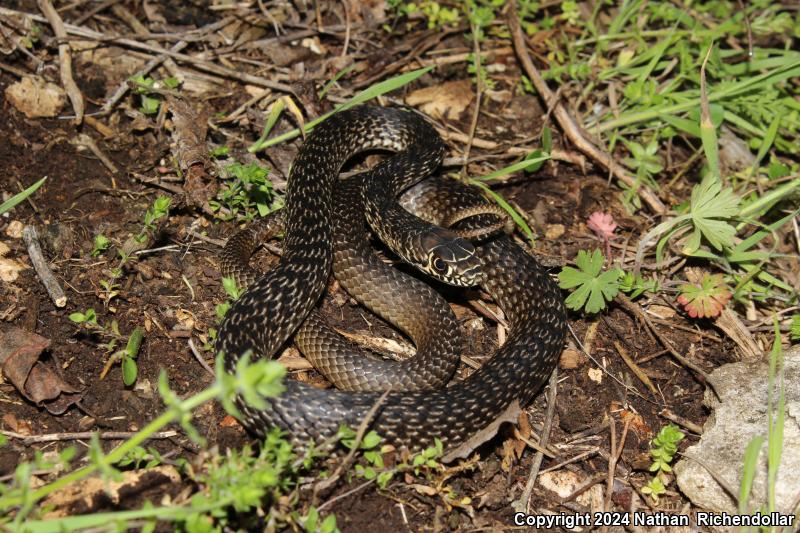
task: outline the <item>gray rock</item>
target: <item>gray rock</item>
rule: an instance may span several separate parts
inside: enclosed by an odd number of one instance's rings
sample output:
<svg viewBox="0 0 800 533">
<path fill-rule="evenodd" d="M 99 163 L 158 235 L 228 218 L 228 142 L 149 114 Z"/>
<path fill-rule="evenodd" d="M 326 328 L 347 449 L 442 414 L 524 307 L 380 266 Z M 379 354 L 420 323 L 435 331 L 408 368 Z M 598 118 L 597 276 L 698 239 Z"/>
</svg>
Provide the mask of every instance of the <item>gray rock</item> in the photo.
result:
<svg viewBox="0 0 800 533">
<path fill-rule="evenodd" d="M 707 389 L 704 402 L 712 410 L 699 443 L 685 450 L 687 456 L 696 457 L 723 479 L 738 495 L 741 479 L 744 452 L 747 445 L 754 436 L 761 435 L 765 438 L 761 451 L 750 501 L 751 509 L 756 509 L 767 501 L 767 445 L 768 361 L 731 363 L 717 369 L 710 375 L 720 398 Z M 783 513 L 793 513 L 791 507 L 800 493 L 800 348 L 784 352 L 785 415 L 782 458 L 777 477 L 776 490 L 776 509 Z M 735 513 L 737 507 L 735 502 L 702 465 L 686 457 L 680 460 L 674 468 L 680 489 L 697 506 L 710 511 Z M 773 402 L 777 404 L 777 379 Z"/>
</svg>

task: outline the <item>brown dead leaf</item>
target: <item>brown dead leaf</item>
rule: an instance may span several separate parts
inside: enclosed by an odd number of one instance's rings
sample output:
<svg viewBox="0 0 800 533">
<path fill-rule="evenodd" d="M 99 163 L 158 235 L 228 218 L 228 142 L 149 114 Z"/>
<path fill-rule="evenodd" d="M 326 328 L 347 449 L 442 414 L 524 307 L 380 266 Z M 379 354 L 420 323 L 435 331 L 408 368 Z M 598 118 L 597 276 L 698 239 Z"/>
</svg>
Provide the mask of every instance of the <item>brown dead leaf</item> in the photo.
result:
<svg viewBox="0 0 800 533">
<path fill-rule="evenodd" d="M 3 414 L 2 421 L 4 426 L 19 435 L 28 436 L 32 435 L 32 424 L 27 420 L 20 420 L 11 412 Z"/>
<path fill-rule="evenodd" d="M 546 228 L 545 233 L 545 237 L 549 240 L 553 240 L 557 239 L 561 237 L 565 234 L 565 226 L 562 224 L 549 224 Z"/>
<path fill-rule="evenodd" d="M 661 305 L 656 304 L 652 304 L 646 308 L 646 312 L 657 317 L 661 319 L 667 319 L 671 318 L 675 316 L 676 312 L 672 307 Z"/>
<path fill-rule="evenodd" d="M 29 118 L 57 116 L 66 102 L 66 95 L 62 88 L 50 82 L 39 76 L 30 75 L 22 78 L 19 82 L 9 85 L 5 91 L 6 98 L 15 108 Z"/>
<path fill-rule="evenodd" d="M 559 360 L 559 367 L 563 369 L 574 369 L 583 365 L 588 360 L 581 352 L 567 347 L 562 353 Z"/>
<path fill-rule="evenodd" d="M 21 394 L 34 403 L 42 405 L 53 414 L 61 414 L 71 405 L 80 398 L 80 390 L 65 382 L 50 364 L 39 361 L 40 353 L 50 345 L 50 340 L 14 326 L 6 326 L 0 329 L 0 369 Z"/>
<path fill-rule="evenodd" d="M 4 233 L 9 237 L 13 239 L 21 239 L 24 225 L 21 221 L 17 220 L 12 220 L 8 225 Z M 0 251 L 0 255 L 4 255 L 1 253 Z"/>
<path fill-rule="evenodd" d="M 414 106 L 419 106 L 420 110 L 436 119 L 446 118 L 450 120 L 458 119 L 461 114 L 471 103 L 475 97 L 470 79 L 446 82 L 440 85 L 425 88 L 414 91 L 406 97 L 406 104 Z"/>
</svg>

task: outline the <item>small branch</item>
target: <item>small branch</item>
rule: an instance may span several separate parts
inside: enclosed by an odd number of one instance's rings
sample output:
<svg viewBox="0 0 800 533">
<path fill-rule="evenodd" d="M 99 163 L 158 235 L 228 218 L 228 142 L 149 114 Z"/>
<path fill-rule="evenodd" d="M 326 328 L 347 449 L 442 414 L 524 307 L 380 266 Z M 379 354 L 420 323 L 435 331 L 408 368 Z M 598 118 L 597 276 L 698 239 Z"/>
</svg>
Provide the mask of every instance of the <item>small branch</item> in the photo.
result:
<svg viewBox="0 0 800 533">
<path fill-rule="evenodd" d="M 82 123 L 84 112 L 84 103 L 83 96 L 73 78 L 72 73 L 71 52 L 70 45 L 65 42 L 58 45 L 59 55 L 61 82 L 71 102 L 75 115 L 75 123 L 78 124 Z M 67 37 L 67 33 L 63 21 L 49 0 L 37 0 L 37 4 L 51 26 L 55 36 L 59 39 L 63 39 Z"/>
<path fill-rule="evenodd" d="M 189 338 L 188 343 L 191 351 L 200 364 L 211 376 L 215 376 L 215 372 L 208 364 L 202 356 L 197 349 L 194 344 L 193 339 Z"/>
<path fill-rule="evenodd" d="M 579 150 L 607 169 L 616 177 L 631 188 L 636 188 L 637 193 L 650 207 L 657 214 L 666 214 L 666 207 L 650 188 L 645 185 L 638 184 L 636 179 L 629 174 L 622 166 L 616 163 L 610 155 L 601 150 L 585 137 L 576 121 L 561 103 L 554 100 L 554 96 L 534 65 L 527 51 L 525 39 L 519 24 L 517 13 L 516 2 L 512 1 L 508 14 L 508 21 L 517 55 L 527 75 L 538 92 L 543 98 L 548 109 L 552 107 L 556 120 L 566 135 L 576 146 Z"/>
<path fill-rule="evenodd" d="M 65 306 L 67 301 L 67 297 L 56 279 L 43 255 L 36 230 L 33 226 L 25 226 L 22 236 L 27 248 L 28 254 L 37 274 L 42 282 L 55 305 L 60 308 Z"/>
<path fill-rule="evenodd" d="M 317 508 L 318 511 L 322 511 L 322 509 L 331 505 L 337 501 L 345 498 L 362 490 L 377 480 L 377 477 L 375 477 L 362 483 L 354 488 L 349 490 L 334 497 L 319 505 Z"/>
<path fill-rule="evenodd" d="M 697 424 L 685 418 L 678 415 L 667 408 L 665 408 L 657 414 L 673 422 L 698 435 L 702 435 L 703 431 L 703 428 Z"/>
<path fill-rule="evenodd" d="M 475 75 L 476 79 L 476 95 L 474 112 L 470 123 L 469 136 L 463 151 L 463 159 L 462 178 L 466 179 L 468 162 L 471 150 L 474 140 L 478 122 L 484 87 L 481 75 L 481 59 L 480 44 L 476 27 L 470 15 L 470 27 L 472 32 L 473 42 L 473 60 L 476 71 Z"/>
<path fill-rule="evenodd" d="M 136 434 L 136 432 L 121 432 L 117 431 L 101 432 L 70 432 L 56 433 L 28 436 L 10 431 L 0 430 L 0 433 L 8 437 L 21 440 L 23 445 L 27 445 L 39 443 L 75 440 L 83 440 L 90 439 L 94 435 L 103 440 L 124 440 L 129 438 Z M 179 432 L 172 430 L 159 432 L 149 435 L 148 439 L 165 439 L 177 436 Z"/>
<path fill-rule="evenodd" d="M 558 375 L 557 366 L 553 371 L 549 380 L 548 403 L 545 419 L 542 429 L 539 444 L 543 448 L 547 447 L 554 417 L 557 393 Z M 538 476 L 544 454 L 539 450 L 534 457 L 525 488 L 519 500 L 513 502 L 512 506 L 516 511 L 530 513 L 530 500 L 535 481 Z"/>
</svg>

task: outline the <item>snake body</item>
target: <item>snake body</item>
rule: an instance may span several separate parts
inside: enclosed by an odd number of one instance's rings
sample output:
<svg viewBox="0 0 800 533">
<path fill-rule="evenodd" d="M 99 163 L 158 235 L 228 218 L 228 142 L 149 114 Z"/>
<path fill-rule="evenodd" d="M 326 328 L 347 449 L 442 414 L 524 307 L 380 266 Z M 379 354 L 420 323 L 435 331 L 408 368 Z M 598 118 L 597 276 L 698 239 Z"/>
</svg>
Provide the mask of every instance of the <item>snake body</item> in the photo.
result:
<svg viewBox="0 0 800 533">
<path fill-rule="evenodd" d="M 254 282 L 229 311 L 218 333 L 217 350 L 225 353 L 226 367 L 231 372 L 241 355 L 249 350 L 258 356 L 271 357 L 307 316 L 321 294 L 331 267 L 331 194 L 340 166 L 356 151 L 381 147 L 400 153 L 380 164 L 387 177 L 407 171 L 407 164 L 427 165 L 432 140 L 425 122 L 408 112 L 362 106 L 336 115 L 316 128 L 302 148 L 290 174 L 286 202 L 286 236 L 280 265 Z M 557 287 L 536 260 L 504 235 L 485 240 L 475 252 L 483 268 L 483 286 L 505 313 L 510 329 L 507 339 L 490 360 L 468 378 L 447 388 L 430 391 L 391 392 L 382 401 L 371 427 L 393 444 L 414 449 L 431 445 L 437 436 L 449 450 L 459 445 L 496 420 L 514 402 L 527 403 L 547 379 L 562 345 L 566 326 L 564 306 Z M 377 392 L 353 392 L 317 389 L 300 382 L 287 380 L 282 396 L 267 399 L 266 409 L 254 409 L 239 401 L 244 424 L 259 436 L 276 426 L 288 432 L 296 443 L 319 442 L 335 434 L 341 424 L 356 427 L 381 395 Z M 467 207 L 486 202 L 477 193 L 454 182 L 445 186 L 448 199 L 437 203 L 412 195 L 407 204 L 429 214 L 455 207 Z M 458 224 L 469 229 L 470 225 L 487 223 L 479 218 Z"/>
<path fill-rule="evenodd" d="M 342 287 L 359 302 L 409 336 L 417 347 L 417 354 L 401 362 L 376 359 L 351 343 L 330 327 L 315 309 L 293 335 L 295 343 L 314 367 L 339 389 L 352 391 L 419 390 L 440 388 L 448 383 L 458 366 L 461 336 L 457 321 L 448 303 L 428 285 L 384 263 L 374 252 L 365 220 L 362 190 L 365 184 L 378 177 L 379 172 L 371 171 L 337 183 L 333 194 L 332 243 L 334 259 L 332 271 Z M 282 211 L 277 211 L 231 237 L 221 256 L 221 270 L 225 276 L 234 278 L 238 286 L 248 287 L 263 275 L 248 265 L 249 257 L 259 244 L 285 229 Z M 442 159 L 432 152 L 428 164 L 408 166 L 402 179 L 412 181 L 426 177 Z M 461 241 L 449 235 L 435 244 L 439 247 L 461 246 Z M 417 235 L 425 234 L 429 225 L 418 222 L 410 230 Z M 472 270 L 478 262 L 470 255 L 464 266 L 456 271 Z M 387 180 L 388 189 L 382 196 L 394 198 L 398 190 Z M 396 160 L 393 165 L 406 164 Z"/>
</svg>

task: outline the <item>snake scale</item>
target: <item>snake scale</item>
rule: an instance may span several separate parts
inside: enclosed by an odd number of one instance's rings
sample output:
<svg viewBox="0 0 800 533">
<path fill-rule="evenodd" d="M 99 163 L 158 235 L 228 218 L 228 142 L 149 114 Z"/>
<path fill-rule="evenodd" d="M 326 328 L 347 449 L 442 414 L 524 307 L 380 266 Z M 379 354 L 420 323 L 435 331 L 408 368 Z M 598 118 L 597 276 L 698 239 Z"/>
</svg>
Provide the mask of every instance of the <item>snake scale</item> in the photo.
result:
<svg viewBox="0 0 800 533">
<path fill-rule="evenodd" d="M 397 153 L 379 165 L 385 176 L 426 173 L 431 163 L 431 146 L 439 142 L 430 136 L 430 126 L 415 114 L 400 110 L 365 106 L 340 112 L 318 126 L 303 144 L 290 173 L 287 190 L 283 254 L 277 267 L 255 280 L 232 306 L 219 329 L 216 350 L 225 353 L 226 370 L 232 371 L 241 355 L 250 350 L 256 357 L 271 357 L 307 317 L 323 292 L 332 264 L 332 194 L 341 166 L 355 153 L 371 149 L 386 149 Z M 566 326 L 565 310 L 559 290 L 536 260 L 503 234 L 483 241 L 474 252 L 482 267 L 482 286 L 503 310 L 510 327 L 507 340 L 486 364 L 463 381 L 435 390 L 390 392 L 380 405 L 371 427 L 390 442 L 414 449 L 431 445 L 438 436 L 448 450 L 457 447 L 494 422 L 515 401 L 525 405 L 545 382 L 562 347 Z M 274 426 L 287 431 L 295 443 L 319 442 L 335 434 L 341 425 L 357 426 L 382 394 L 378 392 L 355 392 L 315 388 L 301 382 L 286 380 L 284 394 L 267 400 L 266 409 L 254 409 L 238 401 L 245 426 L 261 437 Z M 405 205 L 436 223 L 435 214 L 485 203 L 478 193 L 457 183 L 437 183 L 434 197 L 428 180 L 405 195 Z M 482 216 L 457 224 L 465 228 L 490 223 Z M 418 171 L 408 171 L 409 165 L 419 165 Z"/>
</svg>

